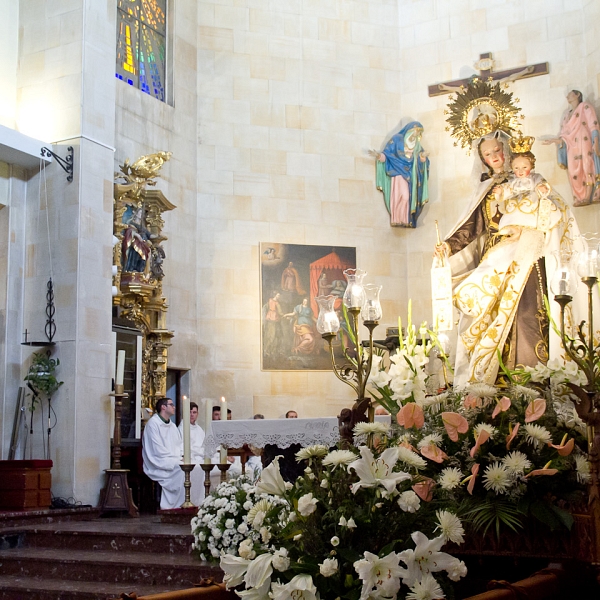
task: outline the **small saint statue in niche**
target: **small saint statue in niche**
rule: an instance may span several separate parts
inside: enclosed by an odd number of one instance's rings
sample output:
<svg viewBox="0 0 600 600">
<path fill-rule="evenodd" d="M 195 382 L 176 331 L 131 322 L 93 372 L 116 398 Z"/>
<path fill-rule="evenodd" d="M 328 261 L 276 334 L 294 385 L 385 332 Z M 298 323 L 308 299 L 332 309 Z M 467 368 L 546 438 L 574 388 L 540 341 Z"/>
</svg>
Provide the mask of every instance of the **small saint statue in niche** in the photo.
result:
<svg viewBox="0 0 600 600">
<path fill-rule="evenodd" d="M 128 227 L 124 230 L 122 244 L 122 268 L 124 272 L 136 272 L 148 275 L 150 269 L 150 265 L 152 246 L 151 238 L 153 237 L 148 229 L 143 225 L 143 210 L 141 207 L 136 209 L 124 219 L 124 224 Z"/>
<path fill-rule="evenodd" d="M 423 132 L 423 126 L 417 121 L 411 121 L 390 139 L 381 153 L 371 150 L 370 154 L 376 158 L 376 187 L 383 192 L 385 205 L 389 213 L 392 226 L 415 228 L 419 216 L 424 205 L 429 200 L 428 189 L 429 167 L 430 162 L 427 154 L 421 146 L 421 139 Z"/>
</svg>

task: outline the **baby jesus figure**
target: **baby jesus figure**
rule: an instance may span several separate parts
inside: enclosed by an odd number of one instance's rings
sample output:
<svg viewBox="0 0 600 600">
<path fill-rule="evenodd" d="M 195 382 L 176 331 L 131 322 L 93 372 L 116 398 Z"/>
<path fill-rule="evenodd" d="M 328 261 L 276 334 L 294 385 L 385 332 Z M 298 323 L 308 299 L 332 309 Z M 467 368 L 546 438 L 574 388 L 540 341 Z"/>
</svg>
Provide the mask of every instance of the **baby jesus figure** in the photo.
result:
<svg viewBox="0 0 600 600">
<path fill-rule="evenodd" d="M 555 204 L 549 197 L 552 189 L 548 182 L 540 175 L 533 171 L 535 164 L 535 157 L 531 151 L 514 153 L 511 162 L 514 177 L 507 182 L 495 187 L 493 191 L 497 200 L 501 205 L 503 214 L 499 222 L 499 234 L 515 240 L 519 238 L 524 228 L 541 231 L 546 233 L 560 221 L 560 212 Z"/>
</svg>

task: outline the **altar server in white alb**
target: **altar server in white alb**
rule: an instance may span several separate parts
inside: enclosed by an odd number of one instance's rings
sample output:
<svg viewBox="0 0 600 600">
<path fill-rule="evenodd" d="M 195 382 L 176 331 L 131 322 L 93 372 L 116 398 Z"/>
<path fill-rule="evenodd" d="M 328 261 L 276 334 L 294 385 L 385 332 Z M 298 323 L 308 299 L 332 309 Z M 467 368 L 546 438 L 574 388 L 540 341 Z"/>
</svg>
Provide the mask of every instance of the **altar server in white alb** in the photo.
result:
<svg viewBox="0 0 600 600">
<path fill-rule="evenodd" d="M 175 407 L 173 401 L 168 398 L 162 398 L 157 401 L 155 408 L 155 413 L 149 420 L 145 426 L 142 443 L 143 469 L 147 476 L 161 485 L 162 489 L 160 508 L 165 509 L 179 508 L 185 499 L 184 482 L 184 473 L 179 466 L 182 461 L 182 440 L 181 435 L 177 427 L 169 418 L 175 414 Z"/>
<path fill-rule="evenodd" d="M 192 463 L 196 464 L 195 468 L 191 471 L 190 476 L 191 487 L 190 494 L 190 500 L 195 505 L 199 507 L 205 496 L 204 479 L 204 472 L 200 466 L 203 462 L 204 456 L 204 446 L 205 433 L 201 426 L 197 424 L 198 412 L 198 405 L 194 402 L 190 402 L 190 448 L 191 454 L 190 458 Z M 178 426 L 180 434 L 183 439 L 183 420 Z"/>
</svg>

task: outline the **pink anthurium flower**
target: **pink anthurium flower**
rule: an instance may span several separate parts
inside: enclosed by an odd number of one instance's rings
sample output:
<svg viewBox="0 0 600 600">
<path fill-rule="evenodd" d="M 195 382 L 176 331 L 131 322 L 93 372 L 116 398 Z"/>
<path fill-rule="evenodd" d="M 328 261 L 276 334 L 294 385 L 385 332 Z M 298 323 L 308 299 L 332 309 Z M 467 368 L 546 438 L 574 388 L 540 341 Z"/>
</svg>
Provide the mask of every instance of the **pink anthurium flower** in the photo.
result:
<svg viewBox="0 0 600 600">
<path fill-rule="evenodd" d="M 476 396 L 468 395 L 464 398 L 463 403 L 464 408 L 468 408 L 472 409 L 477 408 L 479 399 Z"/>
<path fill-rule="evenodd" d="M 422 408 L 414 402 L 409 402 L 403 406 L 397 415 L 397 420 L 399 424 L 407 429 L 414 427 L 418 429 L 422 428 L 424 424 L 424 414 Z"/>
<path fill-rule="evenodd" d="M 541 417 L 545 413 L 546 409 L 546 400 L 543 398 L 536 398 L 531 401 L 528 405 L 525 412 L 525 422 L 528 423 L 535 421 Z"/>
<path fill-rule="evenodd" d="M 504 412 L 510 408 L 511 402 L 510 398 L 503 396 L 498 400 L 495 408 L 492 414 L 492 418 L 495 418 L 500 412 Z"/>
<path fill-rule="evenodd" d="M 418 495 L 420 499 L 426 502 L 430 502 L 433 497 L 433 488 L 435 487 L 435 483 L 433 479 L 428 478 L 424 478 L 423 480 L 417 483 L 412 486 L 413 491 Z"/>
<path fill-rule="evenodd" d="M 471 475 L 464 479 L 463 483 L 469 482 L 467 489 L 468 493 L 472 495 L 476 479 L 477 478 L 480 466 L 477 462 L 472 467 L 471 471 Z"/>
<path fill-rule="evenodd" d="M 438 463 L 441 463 L 448 458 L 448 455 L 439 448 L 434 444 L 432 443 L 427 445 L 420 448 L 420 453 L 426 458 Z"/>
<path fill-rule="evenodd" d="M 548 475 L 555 475 L 558 471 L 557 469 L 549 468 L 551 463 L 551 461 L 550 461 L 541 469 L 537 469 L 532 471 L 526 475 L 526 478 L 533 476 Z"/>
<path fill-rule="evenodd" d="M 516 436 L 520 426 L 520 423 L 516 423 L 514 427 L 513 427 L 509 423 L 509 434 L 510 435 L 506 436 L 506 442 L 507 440 L 506 447 L 508 451 L 512 442 Z"/>
<path fill-rule="evenodd" d="M 559 445 L 548 444 L 550 447 L 555 448 L 560 456 L 566 456 L 570 455 L 574 448 L 574 440 L 572 437 L 567 443 L 566 441 L 568 434 L 565 434 Z"/>
<path fill-rule="evenodd" d="M 473 458 L 483 443 L 489 440 L 490 436 L 489 432 L 484 429 L 482 429 L 479 434 L 476 440 L 475 446 L 471 449 L 470 454 Z"/>
<path fill-rule="evenodd" d="M 467 433 L 469 426 L 467 419 L 458 413 L 452 412 L 442 412 L 441 416 L 448 435 L 451 440 L 455 442 L 459 440 L 459 433 Z"/>
</svg>

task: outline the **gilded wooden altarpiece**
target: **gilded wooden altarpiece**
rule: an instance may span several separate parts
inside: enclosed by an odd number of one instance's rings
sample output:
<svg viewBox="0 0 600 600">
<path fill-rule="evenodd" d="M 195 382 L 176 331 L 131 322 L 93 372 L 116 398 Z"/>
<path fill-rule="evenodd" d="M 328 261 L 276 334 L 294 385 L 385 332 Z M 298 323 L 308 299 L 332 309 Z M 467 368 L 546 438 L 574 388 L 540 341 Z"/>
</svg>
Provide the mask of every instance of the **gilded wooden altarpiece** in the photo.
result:
<svg viewBox="0 0 600 600">
<path fill-rule="evenodd" d="M 113 232 L 118 241 L 114 245 L 113 264 L 118 267 L 112 280 L 117 292 L 113 299 L 113 305 L 119 307 L 119 317 L 126 319 L 142 332 L 142 377 L 141 406 L 153 408 L 156 400 L 166 395 L 166 376 L 170 341 L 174 334 L 166 328 L 167 302 L 162 290 L 164 250 L 162 244 L 168 237 L 163 233 L 164 221 L 161 214 L 175 208 L 160 190 L 147 188 L 156 186 L 156 179 L 164 163 L 170 159 L 171 152 L 160 152 L 141 157 L 132 164 L 127 159 L 115 175 Z"/>
</svg>

